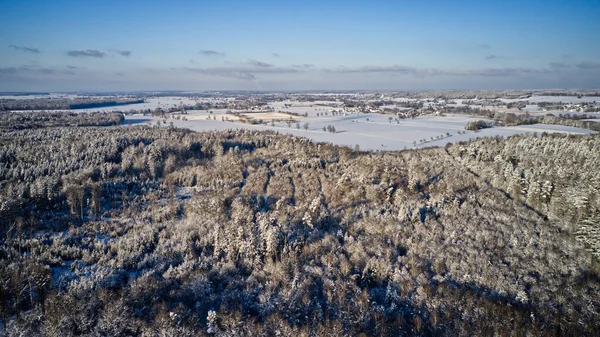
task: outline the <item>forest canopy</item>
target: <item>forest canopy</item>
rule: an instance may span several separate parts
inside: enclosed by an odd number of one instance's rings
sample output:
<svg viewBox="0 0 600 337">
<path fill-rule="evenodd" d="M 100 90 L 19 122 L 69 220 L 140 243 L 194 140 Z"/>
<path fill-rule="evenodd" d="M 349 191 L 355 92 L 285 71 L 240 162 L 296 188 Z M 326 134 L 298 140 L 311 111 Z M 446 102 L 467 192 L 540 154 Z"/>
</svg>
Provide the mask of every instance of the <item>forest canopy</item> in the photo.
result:
<svg viewBox="0 0 600 337">
<path fill-rule="evenodd" d="M 13 130 L 39 128 L 59 126 L 104 126 L 121 125 L 124 120 L 123 113 L 113 112 L 80 113 L 64 112 L 59 112 L 55 111 L 51 112 L 19 111 L 13 112 L 6 112 L 0 113 L 0 130 Z"/>
<path fill-rule="evenodd" d="M 59 115 L 55 122 L 35 121 L 30 129 L 20 131 L 3 121 L 0 144 L 0 314 L 3 332 L 8 335 L 275 335 L 512 335 L 592 335 L 600 329 L 600 250 L 600 136 L 529 135 L 487 139 L 440 148 L 392 152 L 362 152 L 271 132 L 241 130 L 201 133 L 166 127 L 110 126 L 114 115 L 97 115 L 99 123 L 78 123 L 80 115 Z"/>
</svg>

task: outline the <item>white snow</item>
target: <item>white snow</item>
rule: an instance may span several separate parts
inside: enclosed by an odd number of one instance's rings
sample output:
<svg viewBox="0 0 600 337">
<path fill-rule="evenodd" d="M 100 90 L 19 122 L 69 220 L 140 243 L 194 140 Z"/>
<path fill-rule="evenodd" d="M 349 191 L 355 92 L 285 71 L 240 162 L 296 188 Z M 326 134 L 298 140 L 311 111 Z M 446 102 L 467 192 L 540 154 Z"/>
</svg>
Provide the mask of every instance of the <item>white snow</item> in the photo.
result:
<svg viewBox="0 0 600 337">
<path fill-rule="evenodd" d="M 179 115 L 182 119 L 166 119 L 168 125 L 172 122 L 174 126 L 199 131 L 222 130 L 243 128 L 258 130 L 274 130 L 282 133 L 305 137 L 321 142 L 330 142 L 335 144 L 353 147 L 358 144 L 363 150 L 400 150 L 417 147 L 442 146 L 449 142 L 453 143 L 481 137 L 496 136 L 507 136 L 524 133 L 558 132 L 576 134 L 594 133 L 589 130 L 560 126 L 539 124 L 514 127 L 495 127 L 474 132 L 463 130 L 467 122 L 482 119 L 465 115 L 427 116 L 410 119 L 401 119 L 397 122 L 395 115 L 372 113 L 367 114 L 348 112 L 339 112 L 334 115 L 332 111 L 341 111 L 340 102 L 329 100 L 302 102 L 293 99 L 280 102 L 271 102 L 266 106 L 276 111 L 297 113 L 308 117 L 294 117 L 300 124 L 300 130 L 293 122 L 290 128 L 284 121 L 277 121 L 274 126 L 270 124 L 252 125 L 235 122 L 221 121 L 222 117 L 234 118 L 226 113 L 227 109 L 211 109 L 212 114 L 205 110 L 192 110 L 184 115 Z M 182 104 L 189 105 L 208 102 L 217 103 L 232 101 L 234 97 L 194 98 L 173 96 L 148 98 L 144 103 L 102 108 L 71 110 L 75 112 L 116 111 L 142 111 L 178 107 Z M 528 100 L 532 103 L 525 108 L 523 113 L 530 112 L 534 115 L 569 113 L 562 111 L 539 112 L 536 102 L 559 102 L 572 103 L 600 101 L 600 97 L 585 97 L 579 98 L 571 96 L 534 96 L 527 99 L 500 99 L 507 102 Z M 165 119 L 148 115 L 127 115 L 124 124 L 142 124 L 155 125 Z M 333 134 L 322 130 L 329 125 L 334 126 L 337 132 Z M 411 98 L 392 98 L 396 102 L 419 101 Z M 77 95 L 52 94 L 54 98 L 77 97 Z M 14 98 L 32 98 L 32 96 L 14 96 Z M 419 99 L 429 105 L 431 99 Z M 457 105 L 461 105 L 464 100 L 456 99 Z M 209 116 L 215 116 L 217 120 L 208 120 Z M 309 124 L 308 131 L 303 128 L 305 123 Z M 351 99 L 359 96 L 348 94 Z"/>
<path fill-rule="evenodd" d="M 571 127 L 539 124 L 514 127 L 497 127 L 481 130 L 476 132 L 464 130 L 465 123 L 480 119 L 464 115 L 428 116 L 402 120 L 398 123 L 393 119 L 391 123 L 388 118 L 392 115 L 376 114 L 354 114 L 334 116 L 330 114 L 326 117 L 316 117 L 316 110 L 301 108 L 309 113 L 309 117 L 297 119 L 301 126 L 298 130 L 294 122 L 289 128 L 285 122 L 276 122 L 274 127 L 270 125 L 251 125 L 238 122 L 221 122 L 222 111 L 215 111 L 218 120 L 206 120 L 209 115 L 206 111 L 194 111 L 187 115 L 188 121 L 171 119 L 167 119 L 167 124 L 171 122 L 177 127 L 187 128 L 196 131 L 205 131 L 234 129 L 273 130 L 286 134 L 305 137 L 321 142 L 325 142 L 352 147 L 357 145 L 364 150 L 398 150 L 414 148 L 413 142 L 417 142 L 416 147 L 443 146 L 449 142 L 453 143 L 481 137 L 500 136 L 507 136 L 524 133 L 558 132 L 576 134 L 583 134 L 594 133 L 589 130 Z M 156 125 L 156 121 L 163 120 L 149 116 L 134 115 L 126 117 L 126 122 Z M 337 129 L 335 134 L 321 130 L 328 125 L 332 125 Z M 309 122 L 309 129 L 304 131 L 303 124 Z M 426 143 L 420 144 L 420 139 L 426 139 Z M 466 133 L 458 135 L 459 131 Z M 441 139 L 436 138 L 443 135 Z"/>
</svg>

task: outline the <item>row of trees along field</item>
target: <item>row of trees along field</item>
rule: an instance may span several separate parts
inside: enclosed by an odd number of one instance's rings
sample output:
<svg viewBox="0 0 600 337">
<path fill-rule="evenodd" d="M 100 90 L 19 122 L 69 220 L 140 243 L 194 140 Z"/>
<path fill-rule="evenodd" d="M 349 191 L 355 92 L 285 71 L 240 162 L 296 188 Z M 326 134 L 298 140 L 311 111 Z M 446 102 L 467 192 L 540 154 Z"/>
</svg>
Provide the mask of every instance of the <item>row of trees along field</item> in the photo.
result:
<svg viewBox="0 0 600 337">
<path fill-rule="evenodd" d="M 5 129 L 0 135 L 0 317 L 5 335 L 190 335 L 390 335 L 594 335 L 600 328 L 600 283 L 598 263 L 598 191 L 600 179 L 600 136 L 515 136 L 506 140 L 488 139 L 442 148 L 380 153 L 362 152 L 271 132 L 237 131 L 197 133 L 166 127 L 53 127 L 24 130 Z"/>
</svg>

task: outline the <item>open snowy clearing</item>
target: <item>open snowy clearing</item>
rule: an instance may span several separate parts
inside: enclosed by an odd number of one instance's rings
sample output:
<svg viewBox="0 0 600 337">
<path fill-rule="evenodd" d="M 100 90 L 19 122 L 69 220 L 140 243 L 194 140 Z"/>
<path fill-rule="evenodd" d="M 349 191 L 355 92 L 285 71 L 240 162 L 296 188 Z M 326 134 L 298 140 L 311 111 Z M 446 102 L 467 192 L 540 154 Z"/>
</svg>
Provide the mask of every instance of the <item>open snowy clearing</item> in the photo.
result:
<svg viewBox="0 0 600 337">
<path fill-rule="evenodd" d="M 302 119 L 302 117 L 300 116 L 296 116 L 282 113 L 274 112 L 253 112 L 249 113 L 243 113 L 242 115 L 256 120 L 260 119 L 267 120 L 265 119 L 272 120 L 270 119 L 281 120 L 287 120 L 292 119 L 296 120 L 298 119 Z"/>
<path fill-rule="evenodd" d="M 290 124 L 277 120 L 274 127 L 270 124 L 253 125 L 232 121 L 221 121 L 222 114 L 216 114 L 216 120 L 208 120 L 209 113 L 205 111 L 194 111 L 186 115 L 180 115 L 188 120 L 172 119 L 167 119 L 167 124 L 172 121 L 174 126 L 197 131 L 206 131 L 236 129 L 271 130 L 286 134 L 309 138 L 321 142 L 329 142 L 334 144 L 352 147 L 357 145 L 364 150 L 399 150 L 417 147 L 442 146 L 448 143 L 454 143 L 482 137 L 501 136 L 505 137 L 517 134 L 530 133 L 555 132 L 573 134 L 588 134 L 594 132 L 589 130 L 564 126 L 537 124 L 524 126 L 510 127 L 498 127 L 480 130 L 476 132 L 463 130 L 467 122 L 481 119 L 464 115 L 428 116 L 402 120 L 389 119 L 391 115 L 372 114 L 325 116 L 317 116 L 311 113 L 300 121 L 302 125 Z M 156 125 L 157 121 L 165 120 L 149 116 L 132 115 L 126 117 L 125 123 Z M 335 127 L 336 133 L 327 132 L 322 129 L 330 125 Z M 308 123 L 308 130 L 303 129 L 304 123 Z M 235 116 L 229 115 L 222 115 L 230 118 Z"/>
</svg>

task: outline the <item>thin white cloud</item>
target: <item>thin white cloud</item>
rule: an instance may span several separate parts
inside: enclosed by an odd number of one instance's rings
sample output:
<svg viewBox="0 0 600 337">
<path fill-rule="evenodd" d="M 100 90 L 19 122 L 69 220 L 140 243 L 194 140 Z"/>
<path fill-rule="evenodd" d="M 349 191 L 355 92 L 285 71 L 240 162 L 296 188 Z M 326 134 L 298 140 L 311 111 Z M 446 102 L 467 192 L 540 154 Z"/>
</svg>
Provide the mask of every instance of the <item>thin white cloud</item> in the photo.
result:
<svg viewBox="0 0 600 337">
<path fill-rule="evenodd" d="M 14 45 L 10 45 L 8 46 L 14 49 L 14 50 L 21 51 L 38 54 L 42 52 L 39 49 L 30 47 Z"/>
<path fill-rule="evenodd" d="M 384 73 L 391 74 L 396 73 L 420 76 L 438 76 L 442 75 L 459 76 L 477 76 L 490 77 L 513 76 L 528 74 L 540 74 L 550 72 L 546 69 L 520 68 L 495 68 L 473 69 L 462 70 L 458 69 L 454 70 L 450 69 L 424 68 L 417 68 L 409 66 L 391 65 L 393 66 L 366 66 L 355 68 L 342 67 L 335 69 L 322 69 L 326 72 L 335 73 Z"/>
<path fill-rule="evenodd" d="M 342 67 L 335 69 L 323 69 L 327 72 L 348 73 L 414 73 L 418 70 L 413 67 L 394 65 L 390 66 L 366 66 L 355 68 Z"/>
<path fill-rule="evenodd" d="M 224 54 L 226 53 L 213 50 L 202 50 L 198 53 L 205 56 L 217 56 L 222 57 L 226 55 Z"/>
<path fill-rule="evenodd" d="M 184 67 L 183 70 L 189 72 L 199 73 L 207 75 L 248 80 L 256 80 L 256 74 L 287 74 L 298 73 L 299 69 L 289 68 L 270 67 L 253 65 L 251 66 L 238 66 L 220 67 L 202 68 Z"/>
<path fill-rule="evenodd" d="M 578 64 L 577 65 L 578 68 L 583 69 L 596 69 L 600 68 L 600 62 L 592 61 L 585 61 Z"/>
<path fill-rule="evenodd" d="M 67 52 L 67 55 L 73 57 L 87 57 L 102 58 L 106 56 L 106 53 L 97 50 L 93 50 L 87 49 L 89 50 L 71 50 Z"/>
<path fill-rule="evenodd" d="M 273 64 L 271 64 L 255 60 L 249 60 L 247 63 L 253 66 L 259 67 L 263 67 L 268 68 L 273 67 Z"/>
</svg>

